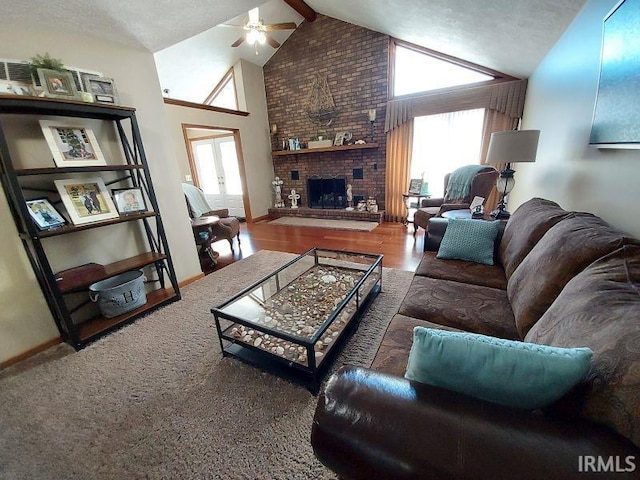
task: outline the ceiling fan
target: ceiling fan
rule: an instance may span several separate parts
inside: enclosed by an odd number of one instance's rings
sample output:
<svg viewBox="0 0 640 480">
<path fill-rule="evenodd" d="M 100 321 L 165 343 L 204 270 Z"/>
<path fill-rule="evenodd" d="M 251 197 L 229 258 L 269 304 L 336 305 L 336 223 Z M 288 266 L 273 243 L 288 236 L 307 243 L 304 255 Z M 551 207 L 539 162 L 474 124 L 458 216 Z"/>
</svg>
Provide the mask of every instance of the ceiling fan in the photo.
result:
<svg viewBox="0 0 640 480">
<path fill-rule="evenodd" d="M 281 44 L 272 37 L 268 32 L 274 30 L 292 30 L 298 28 L 294 22 L 289 22 L 273 24 L 265 24 L 259 17 L 259 8 L 254 8 L 248 12 L 249 16 L 248 22 L 244 26 L 236 25 L 226 25 L 242 28 L 248 32 L 236 40 L 230 47 L 238 47 L 246 40 L 250 45 L 263 44 L 268 43 L 274 48 L 278 48 Z"/>
</svg>

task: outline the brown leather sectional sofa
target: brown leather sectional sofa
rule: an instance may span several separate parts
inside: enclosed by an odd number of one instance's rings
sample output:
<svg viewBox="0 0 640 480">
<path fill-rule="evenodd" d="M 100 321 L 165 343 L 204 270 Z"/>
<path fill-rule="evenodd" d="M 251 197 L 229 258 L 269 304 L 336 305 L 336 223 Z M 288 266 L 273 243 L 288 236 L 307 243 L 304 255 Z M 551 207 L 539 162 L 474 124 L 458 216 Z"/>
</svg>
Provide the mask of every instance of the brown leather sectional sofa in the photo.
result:
<svg viewBox="0 0 640 480">
<path fill-rule="evenodd" d="M 392 318 L 370 369 L 344 366 L 328 382 L 319 399 L 312 429 L 312 443 L 316 456 L 343 479 L 499 479 L 640 478 L 640 242 L 617 231 L 592 214 L 565 211 L 553 201 L 531 199 L 515 211 L 496 244 L 496 266 L 487 266 L 464 261 L 436 259 L 436 251 L 426 251 L 398 313 Z M 411 345 L 413 328 L 418 325 L 477 333 L 563 347 L 589 347 L 595 352 L 588 378 L 560 400 L 544 410 L 528 411 L 505 407 L 403 378 Z M 437 250 L 438 240 L 446 226 L 446 219 L 430 222 L 427 249 Z"/>
</svg>

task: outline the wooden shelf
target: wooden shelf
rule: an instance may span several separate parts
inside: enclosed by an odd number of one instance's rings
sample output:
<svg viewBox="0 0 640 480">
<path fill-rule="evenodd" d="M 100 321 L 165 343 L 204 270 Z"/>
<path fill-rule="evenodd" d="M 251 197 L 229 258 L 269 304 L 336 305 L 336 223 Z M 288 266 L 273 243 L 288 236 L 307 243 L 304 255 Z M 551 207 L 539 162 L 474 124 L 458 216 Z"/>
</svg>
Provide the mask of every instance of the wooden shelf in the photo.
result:
<svg viewBox="0 0 640 480">
<path fill-rule="evenodd" d="M 118 171 L 139 170 L 144 168 L 143 165 L 138 164 L 134 165 L 110 165 L 98 166 L 76 167 L 48 167 L 42 168 L 20 169 L 15 170 L 15 174 L 18 176 L 27 176 L 38 175 L 57 174 L 80 173 L 86 173 L 108 171 Z"/>
<path fill-rule="evenodd" d="M 12 113 L 63 116 L 90 118 L 106 120 L 118 120 L 132 117 L 136 108 L 96 103 L 90 103 L 77 100 L 65 100 L 53 98 L 22 96 L 16 95 L 0 95 L 0 113 Z"/>
<path fill-rule="evenodd" d="M 62 235 L 85 230 L 102 227 L 115 224 L 127 222 L 156 216 L 156 212 L 146 212 L 138 214 L 123 215 L 117 218 L 111 219 L 104 221 L 97 222 L 79 225 L 69 225 L 50 230 L 37 232 L 37 236 L 40 238 L 44 238 Z"/>
<path fill-rule="evenodd" d="M 103 216 L 112 218 L 75 225 L 71 223 L 52 230 L 39 230 L 32 219 L 27 206 L 25 193 L 38 192 L 55 195 L 57 189 L 51 188 L 54 178 L 86 173 L 100 176 L 100 172 L 111 172 L 109 176 L 118 177 L 109 184 L 126 181 L 133 188 L 140 185 L 146 188 L 151 205 L 157 205 L 134 108 L 98 103 L 86 103 L 82 101 L 0 94 L 0 170 L 3 189 L 25 250 L 58 329 L 67 342 L 77 349 L 125 323 L 149 312 L 161 305 L 180 299 L 180 292 L 161 216 L 157 209 L 129 214 Z M 59 117 L 81 119 L 99 120 L 116 130 L 124 158 L 109 165 L 55 167 L 53 162 L 42 163 L 35 168 L 26 168 L 22 165 L 15 165 L 10 153 L 22 139 L 7 134 L 3 125 L 18 121 L 12 115 L 33 116 L 33 121 L 46 117 Z M 79 312 L 88 303 L 87 292 L 89 285 L 122 273 L 156 264 L 153 291 L 147 294 L 147 303 L 136 310 L 108 320 L 93 310 Z M 56 273 L 52 269 L 52 260 L 63 253 L 46 238 L 121 224 L 119 230 L 144 237 L 129 254 L 115 249 L 106 259 L 97 242 L 85 246 L 78 236 L 69 239 L 87 263 Z M 109 229 L 100 232 L 101 241 L 106 242 L 117 232 Z M 64 255 L 69 262 L 81 263 L 73 260 L 74 251 Z M 90 260 L 97 257 L 109 264 L 103 265 Z M 88 315 L 95 316 L 84 322 Z M 43 136 L 40 141 L 44 145 L 45 140 Z"/>
<path fill-rule="evenodd" d="M 379 147 L 379 143 L 369 143 L 365 144 L 356 144 L 352 145 L 336 146 L 317 148 L 310 149 L 292 150 L 272 151 L 272 156 L 281 156 L 294 155 L 307 154 L 327 152 L 333 152 L 351 150 L 373 149 Z"/>
<path fill-rule="evenodd" d="M 65 271 L 55 274 L 56 283 L 61 293 L 68 293 L 82 289 L 95 282 L 109 278 L 115 275 L 129 271 L 138 269 L 156 262 L 166 259 L 166 255 L 155 252 L 148 252 L 129 258 L 105 265 L 98 269 L 92 268 L 85 274 L 72 273 L 70 272 L 68 278 L 65 278 Z"/>
<path fill-rule="evenodd" d="M 94 338 L 120 326 L 127 322 L 131 321 L 145 313 L 164 304 L 172 302 L 180 299 L 180 295 L 171 290 L 160 289 L 147 293 L 147 303 L 139 308 L 113 318 L 107 318 L 101 317 L 78 324 L 79 338 L 83 344 L 88 342 Z"/>
</svg>

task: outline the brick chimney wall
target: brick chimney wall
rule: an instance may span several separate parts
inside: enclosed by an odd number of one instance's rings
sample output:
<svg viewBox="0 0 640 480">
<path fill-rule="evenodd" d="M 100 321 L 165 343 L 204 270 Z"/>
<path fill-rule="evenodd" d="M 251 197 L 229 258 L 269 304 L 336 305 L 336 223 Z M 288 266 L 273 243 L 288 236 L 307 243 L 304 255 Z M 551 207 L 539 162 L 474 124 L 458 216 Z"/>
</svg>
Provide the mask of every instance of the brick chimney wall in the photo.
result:
<svg viewBox="0 0 640 480">
<path fill-rule="evenodd" d="M 379 148 L 273 157 L 275 174 L 284 180 L 283 194 L 294 188 L 301 195 L 300 206 L 308 206 L 306 179 L 311 175 L 347 177 L 347 181 L 352 184 L 354 196 L 375 196 L 380 208 L 384 209 L 386 158 L 386 137 L 384 130 L 388 85 L 389 57 L 389 36 L 325 16 L 319 15 L 314 23 L 303 22 L 286 41 L 264 67 L 264 73 L 269 123 L 278 125 L 278 139 L 296 137 L 305 143 L 319 135 L 333 139 L 337 132 L 352 132 L 354 141 L 360 139 L 370 142 L 370 126 L 367 113 L 373 107 L 377 113 L 374 142 L 379 143 Z M 307 117 L 305 104 L 317 73 L 326 76 L 338 114 L 329 126 L 319 128 Z M 354 179 L 354 169 L 357 176 L 361 168 L 363 179 Z M 298 180 L 291 179 L 298 172 Z"/>
</svg>

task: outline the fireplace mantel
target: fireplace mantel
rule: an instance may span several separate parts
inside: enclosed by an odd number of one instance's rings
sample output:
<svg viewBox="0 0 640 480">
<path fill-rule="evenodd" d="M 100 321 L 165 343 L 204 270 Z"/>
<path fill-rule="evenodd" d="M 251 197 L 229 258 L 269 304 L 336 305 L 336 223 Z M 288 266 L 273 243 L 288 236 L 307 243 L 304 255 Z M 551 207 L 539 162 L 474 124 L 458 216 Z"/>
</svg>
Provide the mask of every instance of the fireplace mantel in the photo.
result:
<svg viewBox="0 0 640 480">
<path fill-rule="evenodd" d="M 336 146 L 318 148 L 308 149 L 294 150 L 290 150 L 272 151 L 272 156 L 278 156 L 293 155 L 306 154 L 328 152 L 341 151 L 348 150 L 369 149 L 378 148 L 380 144 L 376 143 L 369 143 L 365 144 L 356 144 L 352 145 Z"/>
</svg>

